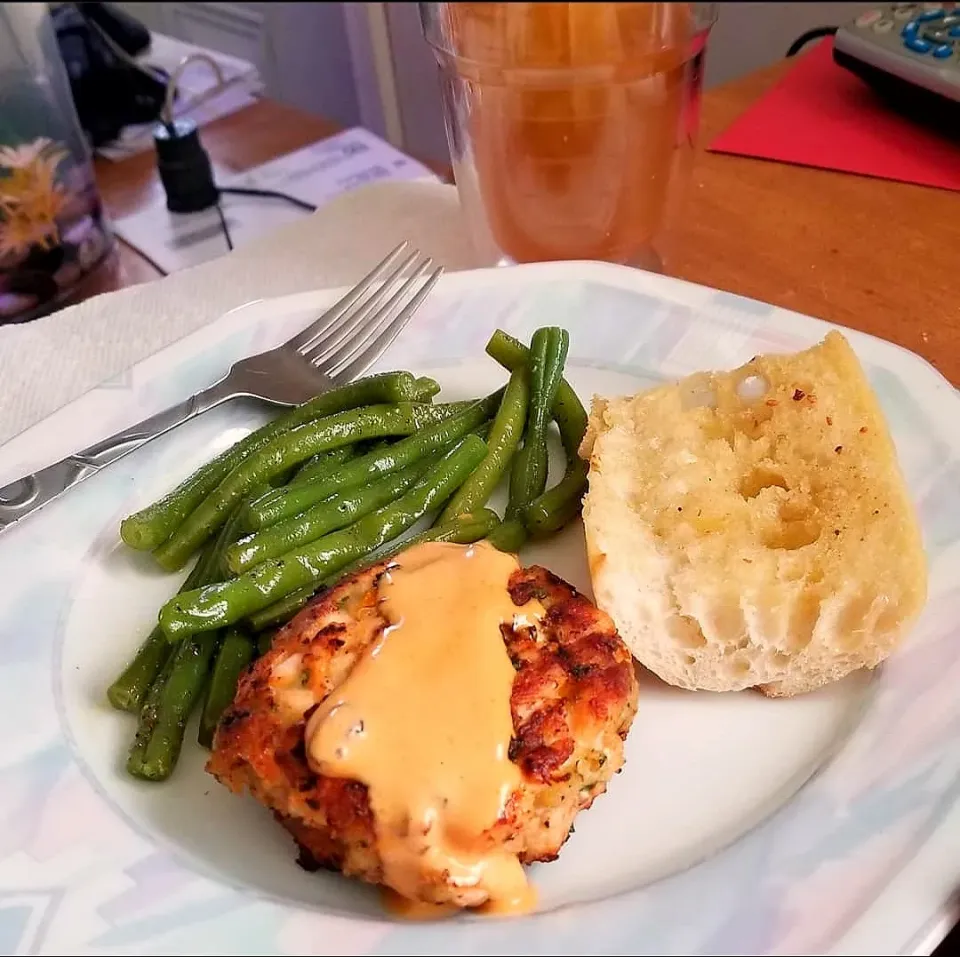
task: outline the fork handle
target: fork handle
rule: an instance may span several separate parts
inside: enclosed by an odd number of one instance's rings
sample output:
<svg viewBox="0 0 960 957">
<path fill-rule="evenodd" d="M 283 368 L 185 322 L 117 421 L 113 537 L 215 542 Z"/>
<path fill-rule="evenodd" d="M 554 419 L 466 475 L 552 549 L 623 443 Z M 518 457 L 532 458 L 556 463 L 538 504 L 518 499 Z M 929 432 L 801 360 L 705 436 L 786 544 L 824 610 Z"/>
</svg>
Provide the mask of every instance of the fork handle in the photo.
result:
<svg viewBox="0 0 960 957">
<path fill-rule="evenodd" d="M 220 382 L 181 402 L 55 463 L 14 481 L 0 488 L 0 531 L 14 524 L 90 476 L 173 428 L 218 405 L 235 394 Z"/>
</svg>

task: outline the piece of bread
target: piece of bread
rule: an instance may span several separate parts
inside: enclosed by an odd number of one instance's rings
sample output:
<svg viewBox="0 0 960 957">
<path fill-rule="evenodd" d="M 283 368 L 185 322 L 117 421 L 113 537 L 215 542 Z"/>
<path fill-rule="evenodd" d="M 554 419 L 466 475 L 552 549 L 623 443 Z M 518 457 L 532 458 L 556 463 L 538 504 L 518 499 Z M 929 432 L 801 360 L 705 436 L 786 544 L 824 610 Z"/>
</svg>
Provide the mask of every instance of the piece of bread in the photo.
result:
<svg viewBox="0 0 960 957">
<path fill-rule="evenodd" d="M 595 399 L 581 453 L 591 463 L 583 513 L 589 562 L 597 604 L 610 615 L 636 658 L 665 681 L 684 688 L 723 691 L 756 687 L 771 696 L 808 692 L 862 667 L 873 668 L 889 655 L 925 603 L 927 572 L 920 531 L 883 414 L 855 355 L 843 335 L 831 331 L 821 344 L 798 354 L 759 356 L 730 373 L 703 373 L 626 398 Z"/>
</svg>

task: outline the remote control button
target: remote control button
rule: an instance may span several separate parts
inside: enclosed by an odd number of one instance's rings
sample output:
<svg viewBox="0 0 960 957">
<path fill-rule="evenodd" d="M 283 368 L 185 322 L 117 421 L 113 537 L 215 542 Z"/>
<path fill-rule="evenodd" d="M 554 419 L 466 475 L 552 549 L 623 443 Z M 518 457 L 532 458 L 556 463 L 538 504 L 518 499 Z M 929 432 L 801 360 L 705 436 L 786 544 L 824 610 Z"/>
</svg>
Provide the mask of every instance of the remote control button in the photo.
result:
<svg viewBox="0 0 960 957">
<path fill-rule="evenodd" d="M 919 25 L 916 21 L 912 21 L 906 24 L 905 24 L 901 31 L 901 35 L 905 40 L 917 37 L 919 30 Z"/>
<path fill-rule="evenodd" d="M 952 55 L 953 51 L 952 45 L 946 44 L 942 44 L 937 46 L 933 49 L 932 54 L 935 58 L 942 59 L 948 58 Z"/>
<path fill-rule="evenodd" d="M 860 15 L 855 22 L 858 27 L 865 28 L 872 25 L 882 18 L 883 15 L 881 11 L 877 10 L 871 10 Z"/>
<path fill-rule="evenodd" d="M 950 37 L 960 37 L 960 25 L 957 25 L 950 28 L 948 32 Z"/>
<path fill-rule="evenodd" d="M 910 19 L 913 15 L 916 9 L 916 4 L 900 4 L 894 9 L 893 13 L 894 19 L 901 21 Z"/>
<path fill-rule="evenodd" d="M 881 19 L 874 24 L 873 27 L 874 32 L 882 34 L 890 32 L 894 28 L 895 24 L 892 19 Z"/>
<path fill-rule="evenodd" d="M 940 19 L 944 17 L 944 12 L 942 8 L 938 8 L 933 10 L 927 9 L 916 17 L 917 21 L 922 23 Z"/>
<path fill-rule="evenodd" d="M 903 42 L 905 47 L 913 52 L 920 54 L 925 54 L 930 52 L 933 47 L 931 42 L 921 38 L 915 37 L 904 37 Z"/>
</svg>

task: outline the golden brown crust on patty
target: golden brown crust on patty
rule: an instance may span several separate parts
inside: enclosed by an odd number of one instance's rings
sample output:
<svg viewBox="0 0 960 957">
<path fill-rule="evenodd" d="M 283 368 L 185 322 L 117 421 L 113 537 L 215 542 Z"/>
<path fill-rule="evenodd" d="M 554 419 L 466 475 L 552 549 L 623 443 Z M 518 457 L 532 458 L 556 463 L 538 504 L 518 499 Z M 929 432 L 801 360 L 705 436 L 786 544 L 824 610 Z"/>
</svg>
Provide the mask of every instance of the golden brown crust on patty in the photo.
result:
<svg viewBox="0 0 960 957">
<path fill-rule="evenodd" d="M 548 570 L 534 566 L 514 572 L 509 584 L 510 595 L 518 607 L 537 597 L 547 612 L 537 627 L 501 626 L 505 645 L 516 672 L 511 699 L 514 729 L 509 755 L 522 771 L 523 785 L 510 798 L 503 817 L 486 835 L 490 842 L 516 852 L 524 863 L 553 860 L 570 833 L 576 812 L 589 806 L 623 762 L 623 743 L 636 709 L 637 686 L 631 657 L 608 616 Z M 377 608 L 377 583 L 387 564 L 382 563 L 349 578 L 319 596 L 276 634 L 271 649 L 248 669 L 218 730 L 208 770 L 236 793 L 246 788 L 274 813 L 297 840 L 305 866 L 331 868 L 378 884 L 382 876 L 374 822 L 363 783 L 316 775 L 306 763 L 304 725 L 315 707 L 345 678 L 362 652 L 386 625 Z M 479 902 L 440 881 L 421 888 L 423 899 L 469 906 Z"/>
</svg>

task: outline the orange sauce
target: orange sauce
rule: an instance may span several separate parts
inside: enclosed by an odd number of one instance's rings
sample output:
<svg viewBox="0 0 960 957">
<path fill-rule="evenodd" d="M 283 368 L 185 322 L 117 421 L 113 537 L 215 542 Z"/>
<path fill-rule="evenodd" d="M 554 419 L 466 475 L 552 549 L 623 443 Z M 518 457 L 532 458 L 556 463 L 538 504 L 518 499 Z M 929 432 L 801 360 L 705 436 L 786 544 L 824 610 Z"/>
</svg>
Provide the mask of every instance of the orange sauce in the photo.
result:
<svg viewBox="0 0 960 957">
<path fill-rule="evenodd" d="M 690 66 L 693 14 L 687 3 L 464 2 L 447 4 L 446 43 L 457 57 L 452 61 L 465 85 L 468 131 L 473 153 L 477 197 L 498 248 L 516 262 L 565 259 L 595 259 L 643 264 L 663 232 L 674 205 L 672 193 L 689 160 Z M 464 190 L 459 166 L 458 185 Z"/>
<path fill-rule="evenodd" d="M 320 773 L 365 782 L 376 824 L 384 884 L 400 895 L 387 898 L 392 910 L 409 917 L 441 916 L 436 908 L 399 904 L 399 899 L 418 900 L 426 876 L 478 891 L 478 899 L 488 898 L 491 913 L 525 912 L 536 902 L 519 859 L 487 833 L 502 816 L 511 795 L 520 784 L 520 772 L 507 756 L 513 730 L 510 700 L 515 672 L 503 645 L 500 623 L 540 617 L 544 609 L 535 601 L 518 610 L 507 591 L 509 577 L 518 566 L 516 558 L 483 544 L 424 543 L 400 555 L 379 585 L 380 609 L 389 624 L 337 690 L 327 698 L 310 719 L 305 735 L 309 762 Z"/>
<path fill-rule="evenodd" d="M 431 903 L 402 896 L 391 888 L 384 886 L 381 890 L 381 901 L 385 909 L 394 916 L 402 920 L 413 921 L 427 921 L 444 919 L 456 913 L 459 909 L 452 905 Z"/>
</svg>

